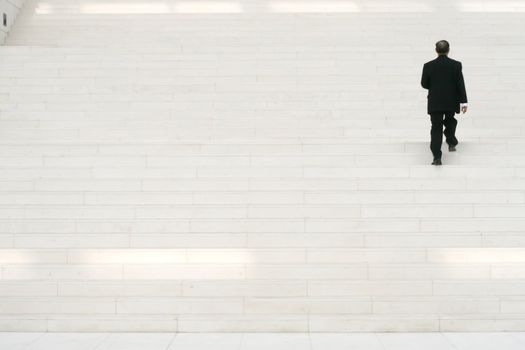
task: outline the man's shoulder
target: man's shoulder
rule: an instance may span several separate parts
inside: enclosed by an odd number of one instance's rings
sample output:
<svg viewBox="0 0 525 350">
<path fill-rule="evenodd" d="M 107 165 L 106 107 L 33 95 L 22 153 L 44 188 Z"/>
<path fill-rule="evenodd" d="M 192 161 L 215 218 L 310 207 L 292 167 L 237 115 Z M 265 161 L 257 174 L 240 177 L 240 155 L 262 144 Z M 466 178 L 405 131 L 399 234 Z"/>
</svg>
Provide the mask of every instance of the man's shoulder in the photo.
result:
<svg viewBox="0 0 525 350">
<path fill-rule="evenodd" d="M 456 65 L 460 66 L 463 64 L 459 61 L 451 58 L 449 58 L 450 61 Z"/>
<path fill-rule="evenodd" d="M 423 69 L 425 70 L 428 70 L 430 66 L 431 67 L 434 63 L 434 60 L 430 60 L 432 61 L 425 62 L 423 65 Z"/>
<path fill-rule="evenodd" d="M 439 60 L 439 56 L 438 58 L 433 59 L 425 63 L 424 62 L 424 66 L 431 66 L 437 64 Z"/>
<path fill-rule="evenodd" d="M 446 55 L 445 61 L 447 61 L 451 63 L 457 64 L 461 64 L 461 62 L 457 60 L 451 58 L 447 56 Z M 440 60 L 440 57 L 438 57 L 425 63 L 424 65 L 430 65 L 436 63 Z"/>
</svg>

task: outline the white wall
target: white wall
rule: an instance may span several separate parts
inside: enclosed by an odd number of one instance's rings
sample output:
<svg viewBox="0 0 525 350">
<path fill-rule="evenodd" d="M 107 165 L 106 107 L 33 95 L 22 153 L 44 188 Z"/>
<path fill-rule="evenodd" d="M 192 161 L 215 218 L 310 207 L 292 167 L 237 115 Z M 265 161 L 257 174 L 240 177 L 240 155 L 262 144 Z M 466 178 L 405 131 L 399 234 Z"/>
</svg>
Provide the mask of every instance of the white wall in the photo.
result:
<svg viewBox="0 0 525 350">
<path fill-rule="evenodd" d="M 162 1 L 144 9 L 144 1 L 28 0 L 0 55 L 0 330 L 67 331 L 71 330 L 200 331 L 447 331 L 525 330 L 525 82 L 523 14 L 518 2 L 502 5 L 459 0 L 353 1 L 354 7 L 330 1 L 332 12 L 319 13 L 319 2 L 235 1 L 209 1 L 234 11 L 242 4 L 242 12 L 194 14 L 188 2 Z M 425 112 L 425 92 L 419 86 L 422 63 L 433 58 L 433 44 L 442 37 L 451 40 L 453 56 L 463 61 L 471 112 L 458 118 L 458 152 L 450 155 L 444 146 L 443 167 L 430 166 L 429 119 Z M 137 10 L 161 13 L 132 14 Z"/>
<path fill-rule="evenodd" d="M 4 43 L 8 33 L 22 7 L 24 0 L 0 0 L 0 45 Z M 5 27 L 3 21 L 3 16 L 4 12 L 7 16 L 7 22 Z"/>
</svg>

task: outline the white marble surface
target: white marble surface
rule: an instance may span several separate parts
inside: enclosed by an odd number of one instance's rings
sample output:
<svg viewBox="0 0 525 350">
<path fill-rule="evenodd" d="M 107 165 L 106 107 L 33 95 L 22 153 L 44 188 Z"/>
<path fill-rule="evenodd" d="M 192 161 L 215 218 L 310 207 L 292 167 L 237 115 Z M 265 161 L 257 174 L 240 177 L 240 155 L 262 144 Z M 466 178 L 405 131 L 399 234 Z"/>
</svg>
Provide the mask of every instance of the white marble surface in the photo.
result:
<svg viewBox="0 0 525 350">
<path fill-rule="evenodd" d="M 524 1 L 428 0 L 308 0 L 184 1 L 28 0 L 0 54 L 0 331 L 296 332 L 319 331 L 525 331 L 525 63 Z M 419 86 L 422 64 L 434 57 L 434 42 L 446 38 L 452 43 L 451 56 L 462 61 L 470 102 L 470 113 L 458 116 L 458 152 L 449 153 L 444 143 L 443 167 L 433 167 L 429 143 L 430 121 L 426 111 L 426 92 Z M 294 346 L 303 347 L 304 337 L 287 338 Z M 259 346 L 256 335 L 244 339 L 249 346 Z M 403 339 L 392 337 L 390 342 L 404 346 Z M 444 339 L 428 338 L 439 347 Z"/>
<path fill-rule="evenodd" d="M 521 350 L 525 345 L 525 333 L 310 333 L 196 333 L 190 334 L 158 333 L 0 333 L 0 348 L 12 350 L 210 350 L 257 350 L 264 349 L 287 350 L 409 350 L 474 350 Z"/>
</svg>

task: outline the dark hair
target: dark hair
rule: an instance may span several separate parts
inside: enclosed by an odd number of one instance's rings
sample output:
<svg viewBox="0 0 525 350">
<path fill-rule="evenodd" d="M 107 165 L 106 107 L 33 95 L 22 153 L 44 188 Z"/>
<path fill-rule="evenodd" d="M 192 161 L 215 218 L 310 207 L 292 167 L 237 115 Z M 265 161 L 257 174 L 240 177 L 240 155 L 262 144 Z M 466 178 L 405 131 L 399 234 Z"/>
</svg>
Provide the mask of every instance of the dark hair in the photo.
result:
<svg viewBox="0 0 525 350">
<path fill-rule="evenodd" d="M 450 47 L 449 43 L 445 40 L 441 40 L 436 43 L 436 52 L 439 54 L 447 54 L 449 51 Z"/>
</svg>

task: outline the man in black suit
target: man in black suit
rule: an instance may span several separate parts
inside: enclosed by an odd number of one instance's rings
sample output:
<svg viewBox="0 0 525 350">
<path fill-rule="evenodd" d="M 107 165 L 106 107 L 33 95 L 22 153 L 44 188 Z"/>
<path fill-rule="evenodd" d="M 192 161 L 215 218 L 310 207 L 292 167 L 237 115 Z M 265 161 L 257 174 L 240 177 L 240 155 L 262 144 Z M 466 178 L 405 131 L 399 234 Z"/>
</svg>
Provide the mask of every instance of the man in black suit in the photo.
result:
<svg viewBox="0 0 525 350">
<path fill-rule="evenodd" d="M 449 146 L 449 151 L 456 151 L 455 147 L 458 143 L 455 133 L 457 122 L 453 115 L 461 112 L 466 113 L 467 109 L 467 98 L 461 63 L 448 57 L 450 47 L 447 41 L 443 40 L 436 43 L 436 51 L 438 55 L 436 59 L 424 64 L 421 83 L 423 88 L 428 89 L 428 104 L 427 111 L 430 116 L 432 125 L 431 130 L 431 139 L 430 148 L 433 154 L 434 158 L 432 165 L 441 165 L 441 158 L 442 154 L 441 150 L 443 131 L 443 124 L 445 128 L 446 141 Z"/>
</svg>

